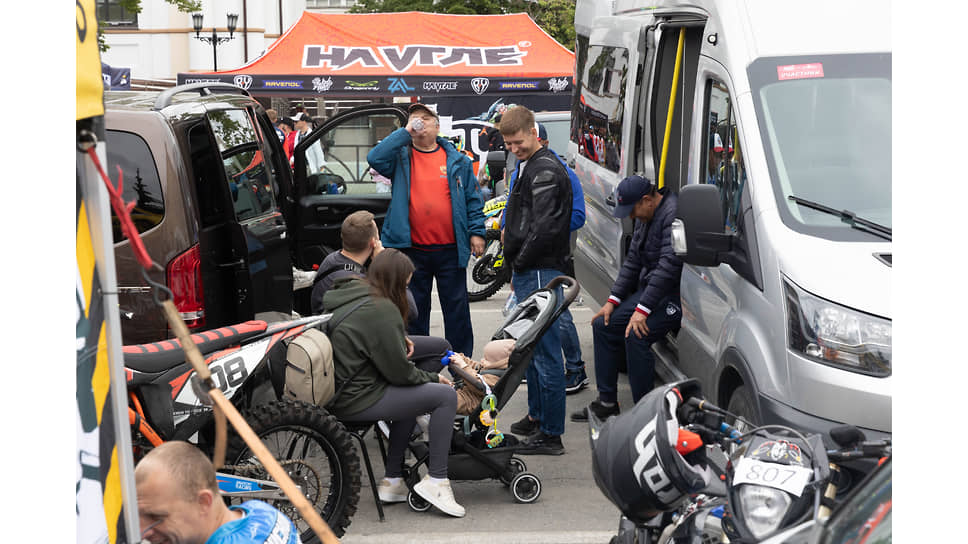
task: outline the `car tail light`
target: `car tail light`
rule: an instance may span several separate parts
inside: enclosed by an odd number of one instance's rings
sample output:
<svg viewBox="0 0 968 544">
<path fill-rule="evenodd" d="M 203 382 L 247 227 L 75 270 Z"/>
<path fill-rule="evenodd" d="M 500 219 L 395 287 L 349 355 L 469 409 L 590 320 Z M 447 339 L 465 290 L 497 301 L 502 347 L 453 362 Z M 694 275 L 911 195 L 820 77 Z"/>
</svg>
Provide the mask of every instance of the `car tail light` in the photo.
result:
<svg viewBox="0 0 968 544">
<path fill-rule="evenodd" d="M 187 327 L 192 328 L 204 326 L 205 322 L 204 303 L 199 245 L 196 244 L 185 252 L 175 257 L 169 264 L 167 270 L 167 284 L 173 294 L 173 301 Z"/>
</svg>

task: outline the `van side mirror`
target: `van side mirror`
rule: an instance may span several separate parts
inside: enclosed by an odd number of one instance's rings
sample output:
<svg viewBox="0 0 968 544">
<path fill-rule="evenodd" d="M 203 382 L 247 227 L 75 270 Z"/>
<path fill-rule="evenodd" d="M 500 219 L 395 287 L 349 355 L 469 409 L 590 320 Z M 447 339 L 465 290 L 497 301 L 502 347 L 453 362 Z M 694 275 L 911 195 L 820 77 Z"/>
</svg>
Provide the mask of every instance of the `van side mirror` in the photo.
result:
<svg viewBox="0 0 968 544">
<path fill-rule="evenodd" d="M 726 254 L 732 249 L 734 236 L 724 232 L 724 223 L 721 206 L 719 190 L 715 185 L 701 184 L 690 184 L 680 190 L 678 198 L 677 217 L 673 224 L 673 247 L 677 256 L 687 263 L 698 266 L 716 266 L 724 261 Z"/>
</svg>

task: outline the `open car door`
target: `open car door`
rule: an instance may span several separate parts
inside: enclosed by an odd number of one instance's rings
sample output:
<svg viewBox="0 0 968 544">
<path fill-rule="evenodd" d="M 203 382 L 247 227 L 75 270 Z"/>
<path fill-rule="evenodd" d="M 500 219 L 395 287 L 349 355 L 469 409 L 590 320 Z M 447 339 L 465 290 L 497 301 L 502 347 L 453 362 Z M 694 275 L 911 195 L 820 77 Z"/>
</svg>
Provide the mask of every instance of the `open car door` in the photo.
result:
<svg viewBox="0 0 968 544">
<path fill-rule="evenodd" d="M 311 270 L 329 253 L 340 248 L 340 227 L 345 217 L 358 210 L 367 210 L 374 214 L 377 225 L 380 229 L 390 203 L 390 184 L 374 177 L 366 158 L 367 154 L 379 141 L 406 123 L 407 115 L 403 108 L 388 104 L 363 106 L 349 110 L 334 117 L 315 130 L 295 147 L 293 175 L 296 225 L 289 231 L 294 240 L 296 266 L 303 270 Z M 301 313 L 308 313 L 309 288 L 296 293 L 296 309 Z"/>
</svg>

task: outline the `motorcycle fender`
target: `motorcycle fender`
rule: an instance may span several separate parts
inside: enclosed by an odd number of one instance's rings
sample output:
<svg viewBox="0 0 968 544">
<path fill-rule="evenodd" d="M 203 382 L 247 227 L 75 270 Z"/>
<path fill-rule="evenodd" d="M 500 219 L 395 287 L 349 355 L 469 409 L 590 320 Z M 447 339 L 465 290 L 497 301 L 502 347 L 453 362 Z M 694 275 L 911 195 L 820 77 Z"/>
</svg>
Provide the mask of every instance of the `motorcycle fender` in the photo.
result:
<svg viewBox="0 0 968 544">
<path fill-rule="evenodd" d="M 173 413 L 172 388 L 169 383 L 160 383 L 156 384 L 146 384 L 139 386 L 138 390 L 141 395 L 146 418 L 155 430 L 163 439 L 168 440 L 174 435 L 175 427 Z"/>
<path fill-rule="evenodd" d="M 701 544 L 703 541 L 703 532 L 705 527 L 706 519 L 711 511 L 707 508 L 700 508 L 700 509 L 687 515 L 685 519 L 678 525 L 673 533 L 671 542 L 675 544 Z"/>
</svg>

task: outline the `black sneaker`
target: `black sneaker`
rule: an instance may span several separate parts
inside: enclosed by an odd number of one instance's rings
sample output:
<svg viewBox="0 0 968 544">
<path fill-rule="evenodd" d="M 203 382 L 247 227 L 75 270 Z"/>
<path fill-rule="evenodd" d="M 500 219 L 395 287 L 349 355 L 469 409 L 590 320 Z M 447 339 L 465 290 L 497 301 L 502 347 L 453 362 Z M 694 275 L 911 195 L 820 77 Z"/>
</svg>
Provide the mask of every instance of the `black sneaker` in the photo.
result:
<svg viewBox="0 0 968 544">
<path fill-rule="evenodd" d="M 520 420 L 514 423 L 510 426 L 510 430 L 513 434 L 525 436 L 529 436 L 537 430 L 539 426 L 539 421 L 530 419 L 526 413 L 525 416 Z"/>
<path fill-rule="evenodd" d="M 578 392 L 585 388 L 589 384 L 589 380 L 583 367 L 578 372 L 566 372 L 566 389 L 565 387 L 566 394 L 573 394 Z"/>
<path fill-rule="evenodd" d="M 521 441 L 519 448 L 513 453 L 524 455 L 561 455 L 565 453 L 560 436 L 549 436 L 540 430 Z"/>
<path fill-rule="evenodd" d="M 587 422 L 588 420 L 587 410 L 592 410 L 598 419 L 603 421 L 609 417 L 620 413 L 620 408 L 617 402 L 611 407 L 603 406 L 600 401 L 596 399 L 586 407 L 572 413 L 570 417 L 572 421 L 579 422 Z"/>
</svg>

